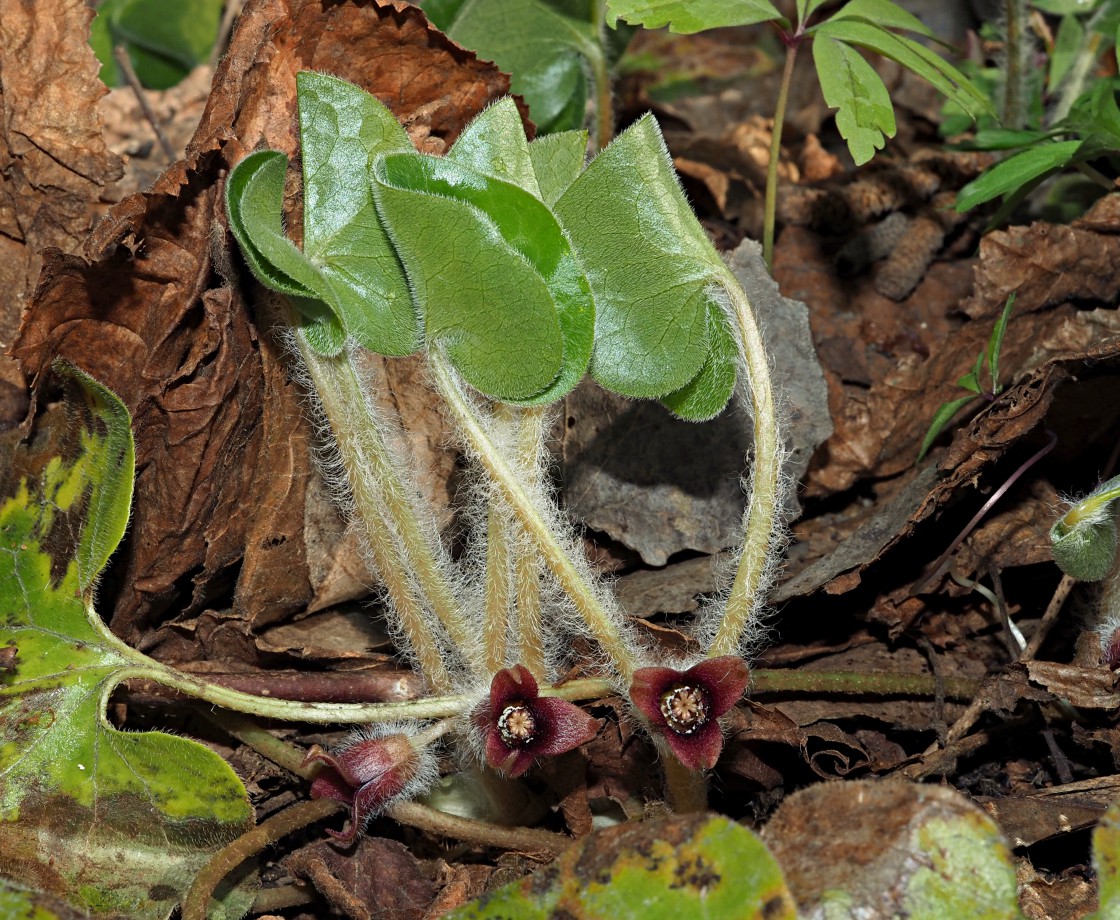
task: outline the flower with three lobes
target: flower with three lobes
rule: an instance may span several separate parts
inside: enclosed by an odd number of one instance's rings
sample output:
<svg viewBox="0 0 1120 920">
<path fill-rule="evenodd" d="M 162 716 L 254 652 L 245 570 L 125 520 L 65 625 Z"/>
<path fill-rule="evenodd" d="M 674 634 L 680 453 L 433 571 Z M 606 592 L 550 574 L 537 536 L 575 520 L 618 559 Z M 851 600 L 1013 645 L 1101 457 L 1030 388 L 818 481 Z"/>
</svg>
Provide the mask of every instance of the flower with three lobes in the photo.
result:
<svg viewBox="0 0 1120 920">
<path fill-rule="evenodd" d="M 339 833 L 328 829 L 327 833 L 345 845 L 352 844 L 370 816 L 381 811 L 395 798 L 420 791 L 427 766 L 424 762 L 425 753 L 417 750 L 406 734 L 397 733 L 378 736 L 367 732 L 359 735 L 332 754 L 325 751 L 318 745 L 313 745 L 302 763 L 305 767 L 316 762 L 325 765 L 312 782 L 310 793 L 312 799 L 331 798 L 350 807 L 350 823 L 346 831 Z"/>
<path fill-rule="evenodd" d="M 485 758 L 489 766 L 511 777 L 518 777 L 526 771 L 537 757 L 560 754 L 576 748 L 592 739 L 599 729 L 599 722 L 576 705 L 556 698 L 540 696 L 536 680 L 528 669 L 519 664 L 496 673 L 492 680 L 489 699 L 475 711 L 472 719 L 477 730 L 483 734 Z"/>
<path fill-rule="evenodd" d="M 745 662 L 737 656 L 724 656 L 706 660 L 684 671 L 663 667 L 650 667 L 636 670 L 630 690 L 630 697 L 635 706 L 662 735 L 672 751 L 684 766 L 692 770 L 712 769 L 718 759 L 723 741 L 718 719 L 733 707 L 744 691 L 749 681 L 749 671 Z"/>
</svg>

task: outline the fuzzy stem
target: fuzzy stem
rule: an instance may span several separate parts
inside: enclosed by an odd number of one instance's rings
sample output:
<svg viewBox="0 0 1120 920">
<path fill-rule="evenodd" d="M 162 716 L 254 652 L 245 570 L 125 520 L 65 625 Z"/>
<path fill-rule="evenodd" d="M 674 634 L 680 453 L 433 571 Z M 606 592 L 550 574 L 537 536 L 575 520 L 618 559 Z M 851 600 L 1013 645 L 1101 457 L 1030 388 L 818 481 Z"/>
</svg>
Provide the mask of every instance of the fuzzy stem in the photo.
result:
<svg viewBox="0 0 1120 920">
<path fill-rule="evenodd" d="M 513 593 L 512 579 L 513 555 L 511 543 L 511 530 L 514 525 L 504 500 L 492 490 L 488 511 L 485 571 L 483 638 L 486 670 L 492 674 L 501 669 L 505 663 Z"/>
<path fill-rule="evenodd" d="M 749 301 L 732 274 L 727 272 L 721 283 L 729 298 L 734 324 L 739 333 L 740 355 L 743 362 L 753 421 L 753 462 L 749 482 L 748 503 L 745 515 L 743 543 L 736 573 L 717 632 L 708 651 L 710 657 L 738 654 L 745 630 L 763 602 L 770 559 L 780 526 L 782 448 L 766 347 Z"/>
<path fill-rule="evenodd" d="M 324 799 L 298 803 L 273 816 L 226 846 L 213 856 L 194 880 L 183 902 L 182 909 L 182 920 L 206 920 L 208 904 L 215 891 L 225 877 L 239 865 L 287 835 L 325 818 L 344 807 L 339 801 Z"/>
<path fill-rule="evenodd" d="M 543 678 L 547 675 L 540 589 L 540 560 L 536 553 L 521 552 L 516 557 L 514 568 L 518 644 L 518 660 L 535 675 Z M 530 407 L 519 412 L 516 442 L 519 464 L 527 473 L 540 474 L 539 458 L 543 443 L 546 413 L 542 407 Z"/>
<path fill-rule="evenodd" d="M 373 404 L 367 399 L 351 356 L 324 357 L 316 352 L 297 329 L 296 337 L 300 352 L 333 433 L 351 489 L 355 511 L 377 569 L 422 672 L 436 690 L 447 691 L 451 684 L 438 640 L 430 625 L 423 601 L 427 600 L 459 651 L 465 656 L 474 645 L 464 630 L 456 610 L 453 594 L 437 560 L 437 551 L 426 538 L 413 505 L 397 473 L 383 434 L 383 425 Z M 393 539 L 399 533 L 400 547 Z"/>
<path fill-rule="evenodd" d="M 799 41 L 786 41 L 786 57 L 773 119 L 772 136 L 767 172 L 764 206 L 763 257 L 768 271 L 772 270 L 775 234 L 777 186 L 782 134 L 794 66 L 799 46 Z"/>
<path fill-rule="evenodd" d="M 519 520 L 549 569 L 570 598 L 597 642 L 613 664 L 623 684 L 628 685 L 637 667 L 635 652 L 586 575 L 568 554 L 503 454 L 482 426 L 445 356 L 437 348 L 428 352 L 429 364 L 437 390 L 449 408 L 462 435 Z"/>
</svg>

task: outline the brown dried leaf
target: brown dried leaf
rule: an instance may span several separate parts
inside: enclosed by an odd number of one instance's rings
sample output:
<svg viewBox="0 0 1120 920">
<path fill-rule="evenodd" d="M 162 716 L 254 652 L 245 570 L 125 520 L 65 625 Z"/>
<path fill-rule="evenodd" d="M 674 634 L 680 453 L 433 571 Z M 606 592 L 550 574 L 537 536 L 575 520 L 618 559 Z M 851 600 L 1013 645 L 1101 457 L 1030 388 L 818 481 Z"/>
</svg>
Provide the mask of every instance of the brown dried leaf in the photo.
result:
<svg viewBox="0 0 1120 920">
<path fill-rule="evenodd" d="M 118 633 L 133 641 L 192 585 L 187 614 L 219 602 L 234 580 L 233 608 L 250 622 L 271 623 L 314 599 L 304 536 L 311 433 L 297 391 L 283 373 L 280 350 L 255 326 L 229 257 L 220 179 L 244 155 L 264 145 L 296 154 L 295 75 L 302 68 L 328 72 L 351 80 L 381 98 L 419 135 L 447 144 L 478 110 L 507 90 L 507 78 L 431 29 L 419 10 L 400 2 L 339 2 L 325 6 L 313 0 L 252 0 L 246 5 L 186 158 L 165 171 L 151 191 L 123 199 L 85 243 L 88 262 L 52 251 L 15 350 L 27 372 L 38 377 L 56 355 L 64 355 L 120 393 L 134 417 L 138 475 L 130 544 L 120 561 L 122 585 L 111 622 Z"/>
<path fill-rule="evenodd" d="M 21 418 L 27 406 L 24 377 L 15 363 L 4 354 L 16 336 L 21 314 L 41 266 L 40 251 L 48 246 L 74 253 L 90 228 L 99 195 L 122 174 L 122 163 L 103 142 L 98 102 L 107 91 L 98 78 L 100 66 L 88 43 L 92 12 L 83 0 L 43 0 L 32 5 L 16 0 L 0 0 L 0 177 L 0 345 L 0 429 L 11 426 Z"/>
</svg>

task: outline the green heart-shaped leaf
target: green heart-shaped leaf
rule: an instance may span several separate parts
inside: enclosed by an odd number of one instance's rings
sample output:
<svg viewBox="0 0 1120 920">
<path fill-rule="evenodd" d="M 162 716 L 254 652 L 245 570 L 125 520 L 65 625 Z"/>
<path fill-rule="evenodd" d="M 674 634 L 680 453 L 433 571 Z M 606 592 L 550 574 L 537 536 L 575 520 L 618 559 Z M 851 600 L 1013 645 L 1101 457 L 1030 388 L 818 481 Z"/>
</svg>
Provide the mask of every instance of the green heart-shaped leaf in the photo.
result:
<svg viewBox="0 0 1120 920">
<path fill-rule="evenodd" d="M 704 364 L 695 378 L 679 390 L 661 397 L 660 401 L 676 415 L 686 420 L 700 422 L 712 419 L 724 409 L 733 394 L 737 378 L 739 360 L 737 344 L 721 308 L 715 300 L 710 300 L 708 311 L 708 329 L 710 349 Z"/>
<path fill-rule="evenodd" d="M 92 607 L 93 581 L 125 532 L 133 478 L 133 450 L 127 409 L 109 390 L 65 364 L 56 369 L 80 387 L 85 409 L 78 453 L 72 458 L 52 457 L 37 486 L 24 482 L 0 507 L 0 647 L 15 648 L 14 664 L 0 678 L 0 875 L 31 883 L 99 915 L 164 919 L 211 854 L 249 827 L 253 817 L 243 785 L 223 759 L 198 743 L 160 732 L 120 732 L 106 721 L 105 707 L 116 684 L 130 676 L 148 676 L 143 656 L 124 645 L 108 629 Z M 239 915 L 249 906 L 243 892 L 222 916 Z"/>
<path fill-rule="evenodd" d="M 394 115 L 374 97 L 350 83 L 325 74 L 303 72 L 297 75 L 304 195 L 304 253 L 330 285 L 334 297 L 330 301 L 337 310 L 346 334 L 368 349 L 384 355 L 404 356 L 417 350 L 421 342 L 420 321 L 413 306 L 404 273 L 376 212 L 368 179 L 368 168 L 372 155 L 413 150 L 408 137 Z"/>
<path fill-rule="evenodd" d="M 596 299 L 595 349 L 591 364 L 591 374 L 606 388 L 634 397 L 661 397 L 687 386 L 702 370 L 712 348 L 708 331 L 709 289 L 727 275 L 721 260 L 686 202 L 656 122 L 648 114 L 624 132 L 588 166 L 553 207 L 575 248 Z"/>
<path fill-rule="evenodd" d="M 483 393 L 512 403 L 535 404 L 553 401 L 576 384 L 586 369 L 593 341 L 594 305 L 589 286 L 556 219 L 540 200 L 516 185 L 474 171 L 450 160 L 411 154 L 395 154 L 376 159 L 373 172 L 374 193 L 381 216 L 406 267 L 424 316 L 428 339 L 442 346 L 465 379 Z"/>
<path fill-rule="evenodd" d="M 231 172 L 227 180 L 227 211 L 231 230 L 251 271 L 262 284 L 288 296 L 300 309 L 301 316 L 306 320 L 308 337 L 314 348 L 324 354 L 337 354 L 343 346 L 345 335 L 329 284 L 307 257 L 286 235 L 283 228 L 283 199 L 287 160 L 284 154 L 274 151 L 259 151 L 242 160 Z"/>
<path fill-rule="evenodd" d="M 447 154 L 447 158 L 477 172 L 517 185 L 537 198 L 541 196 L 520 114 L 512 97 L 505 96 L 487 108 L 468 124 Z"/>
</svg>

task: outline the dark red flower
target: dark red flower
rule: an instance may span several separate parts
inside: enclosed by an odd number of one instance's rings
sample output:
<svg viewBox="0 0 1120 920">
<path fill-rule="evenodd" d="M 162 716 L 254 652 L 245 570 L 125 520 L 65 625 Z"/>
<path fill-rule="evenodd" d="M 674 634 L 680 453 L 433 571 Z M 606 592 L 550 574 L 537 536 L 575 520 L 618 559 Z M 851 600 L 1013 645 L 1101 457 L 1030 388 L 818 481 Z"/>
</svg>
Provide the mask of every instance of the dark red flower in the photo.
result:
<svg viewBox="0 0 1120 920">
<path fill-rule="evenodd" d="M 525 772 L 537 757 L 561 754 L 577 747 L 594 738 L 600 723 L 574 704 L 557 698 L 540 696 L 537 683 L 532 674 L 522 664 L 496 673 L 492 681 L 489 700 L 474 713 L 473 720 L 476 728 L 483 733 L 485 757 L 489 766 L 511 777 L 517 777 Z"/>
<path fill-rule="evenodd" d="M 744 691 L 749 681 L 749 671 L 745 662 L 737 656 L 725 656 L 706 660 L 684 671 L 663 667 L 642 668 L 635 672 L 629 695 L 636 707 L 663 736 L 678 759 L 690 770 L 711 769 L 719 758 L 723 741 L 718 719 L 733 707 Z"/>
<path fill-rule="evenodd" d="M 347 845 L 351 844 L 370 816 L 383 808 L 391 800 L 405 791 L 421 771 L 421 756 L 405 734 L 393 734 L 382 737 L 360 736 L 331 755 L 316 744 L 309 751 L 302 766 L 317 762 L 326 765 L 313 780 L 310 792 L 311 798 L 330 798 L 348 805 L 351 810 L 351 820 L 346 832 L 326 831 L 340 842 Z"/>
</svg>

